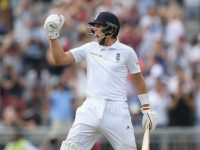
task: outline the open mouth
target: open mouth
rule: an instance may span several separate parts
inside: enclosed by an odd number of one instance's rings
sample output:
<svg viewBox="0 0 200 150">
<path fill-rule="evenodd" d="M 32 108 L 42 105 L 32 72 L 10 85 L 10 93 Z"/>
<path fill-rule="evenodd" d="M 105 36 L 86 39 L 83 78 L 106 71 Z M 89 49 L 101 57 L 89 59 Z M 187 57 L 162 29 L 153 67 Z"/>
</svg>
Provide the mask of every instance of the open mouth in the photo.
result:
<svg viewBox="0 0 200 150">
<path fill-rule="evenodd" d="M 96 35 L 96 39 L 99 43 L 102 39 L 102 36 L 98 35 Z"/>
</svg>

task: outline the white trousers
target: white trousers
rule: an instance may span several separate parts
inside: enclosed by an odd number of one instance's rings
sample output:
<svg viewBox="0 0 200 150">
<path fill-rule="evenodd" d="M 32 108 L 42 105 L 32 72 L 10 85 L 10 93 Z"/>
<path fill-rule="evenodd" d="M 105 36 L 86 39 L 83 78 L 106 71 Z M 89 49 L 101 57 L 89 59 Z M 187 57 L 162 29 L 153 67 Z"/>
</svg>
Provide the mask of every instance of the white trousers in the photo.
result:
<svg viewBox="0 0 200 150">
<path fill-rule="evenodd" d="M 82 106 L 77 109 L 76 114 L 75 120 L 71 128 L 67 137 L 67 142 L 75 144 L 78 150 L 89 150 L 92 148 L 100 134 L 103 134 L 108 140 L 111 144 L 115 150 L 137 150 L 136 146 L 134 134 L 134 130 L 132 124 L 127 102 L 106 100 L 87 98 L 84 102 Z"/>
</svg>

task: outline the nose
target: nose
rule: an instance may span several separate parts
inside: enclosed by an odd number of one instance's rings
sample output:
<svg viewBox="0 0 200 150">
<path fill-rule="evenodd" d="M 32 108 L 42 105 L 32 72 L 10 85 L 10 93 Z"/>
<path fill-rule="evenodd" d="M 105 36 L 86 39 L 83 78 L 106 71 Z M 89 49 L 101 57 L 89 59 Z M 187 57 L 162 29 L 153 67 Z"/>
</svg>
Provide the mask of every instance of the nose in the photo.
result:
<svg viewBox="0 0 200 150">
<path fill-rule="evenodd" d="M 94 35 L 98 30 L 98 28 L 97 27 L 93 27 L 91 30 L 91 31 Z"/>
</svg>

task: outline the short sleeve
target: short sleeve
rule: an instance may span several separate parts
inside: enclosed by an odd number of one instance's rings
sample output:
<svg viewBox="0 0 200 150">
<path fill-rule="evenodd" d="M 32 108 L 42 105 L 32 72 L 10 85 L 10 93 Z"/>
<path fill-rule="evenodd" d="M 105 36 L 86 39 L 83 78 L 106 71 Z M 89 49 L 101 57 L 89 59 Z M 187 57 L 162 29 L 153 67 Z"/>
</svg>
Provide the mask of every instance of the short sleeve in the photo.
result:
<svg viewBox="0 0 200 150">
<path fill-rule="evenodd" d="M 141 72 L 141 71 L 138 59 L 136 54 L 134 50 L 132 48 L 131 50 L 130 48 L 128 57 L 127 62 L 128 70 L 131 74 L 135 74 L 136 73 Z"/>
<path fill-rule="evenodd" d="M 81 46 L 70 50 L 75 60 L 75 62 L 79 62 L 86 59 L 86 54 L 88 50 L 89 45 L 87 44 L 85 44 Z"/>
</svg>

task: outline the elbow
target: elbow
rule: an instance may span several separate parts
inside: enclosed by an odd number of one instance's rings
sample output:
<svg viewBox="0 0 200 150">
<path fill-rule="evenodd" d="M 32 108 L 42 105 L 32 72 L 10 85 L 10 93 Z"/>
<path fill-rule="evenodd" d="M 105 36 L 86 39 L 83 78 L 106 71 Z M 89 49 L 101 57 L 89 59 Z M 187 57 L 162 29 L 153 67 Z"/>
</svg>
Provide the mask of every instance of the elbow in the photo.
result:
<svg viewBox="0 0 200 150">
<path fill-rule="evenodd" d="M 48 63 L 48 64 L 53 65 L 60 65 L 63 63 L 60 61 L 61 60 L 56 58 L 50 53 L 48 53 L 46 58 Z"/>
<path fill-rule="evenodd" d="M 54 58 L 54 65 L 64 65 L 65 63 L 60 59 L 58 59 Z"/>
</svg>

